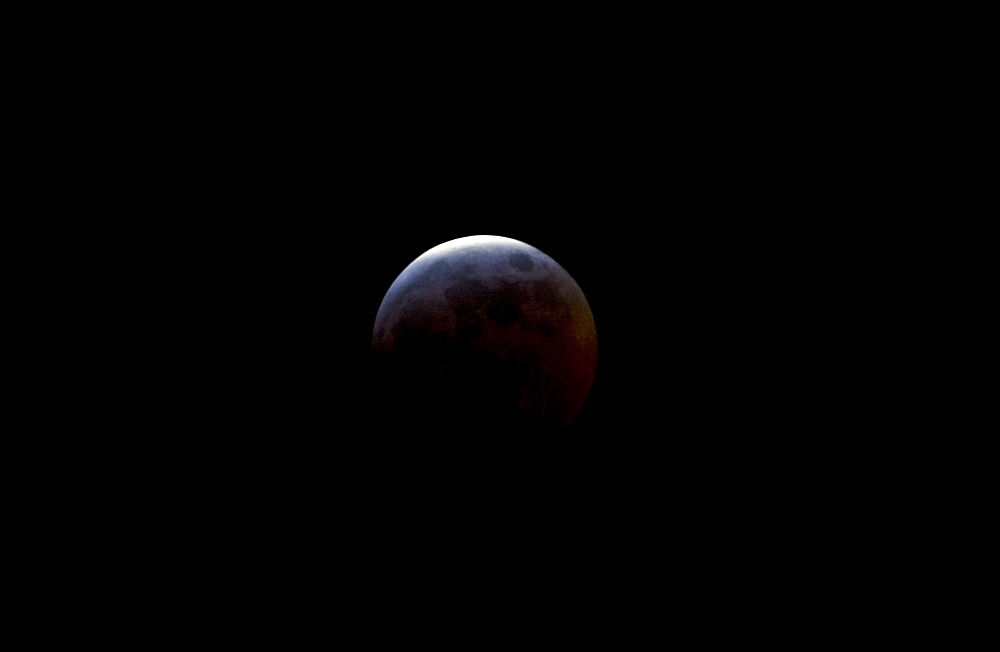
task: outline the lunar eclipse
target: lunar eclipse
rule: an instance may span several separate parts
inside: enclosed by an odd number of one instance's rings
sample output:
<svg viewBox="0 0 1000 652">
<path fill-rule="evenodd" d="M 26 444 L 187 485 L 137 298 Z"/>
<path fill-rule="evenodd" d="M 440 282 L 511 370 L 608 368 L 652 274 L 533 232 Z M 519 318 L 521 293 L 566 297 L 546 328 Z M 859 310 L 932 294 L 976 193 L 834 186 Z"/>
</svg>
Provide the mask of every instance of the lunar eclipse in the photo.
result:
<svg viewBox="0 0 1000 652">
<path fill-rule="evenodd" d="M 449 240 L 424 252 L 404 268 L 386 292 L 378 310 L 372 334 L 372 357 L 379 388 L 376 417 L 398 424 L 422 425 L 447 430 L 557 431 L 572 423 L 586 402 L 597 372 L 598 344 L 594 318 L 583 291 L 569 273 L 552 258 L 528 243 L 502 236 L 478 235 Z"/>
</svg>

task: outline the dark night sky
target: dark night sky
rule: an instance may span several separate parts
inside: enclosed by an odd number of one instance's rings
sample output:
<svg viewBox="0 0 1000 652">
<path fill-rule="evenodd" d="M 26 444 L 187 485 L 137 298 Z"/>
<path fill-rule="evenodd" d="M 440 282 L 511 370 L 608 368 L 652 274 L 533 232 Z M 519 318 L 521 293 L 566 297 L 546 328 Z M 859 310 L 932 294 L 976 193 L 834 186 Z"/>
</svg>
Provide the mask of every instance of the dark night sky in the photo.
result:
<svg viewBox="0 0 1000 652">
<path fill-rule="evenodd" d="M 789 401 L 808 390 L 796 384 L 802 362 L 797 355 L 808 317 L 789 308 L 798 300 L 798 282 L 776 269 L 765 219 L 728 219 L 703 208 L 701 194 L 665 176 L 638 189 L 631 172 L 649 161 L 621 167 L 566 161 L 526 188 L 516 182 L 523 160 L 508 153 L 481 166 L 453 162 L 429 172 L 416 168 L 358 189 L 333 184 L 305 199 L 300 213 L 280 219 L 254 215 L 252 233 L 242 244 L 237 237 L 218 285 L 204 297 L 210 330 L 219 327 L 206 350 L 220 364 L 216 381 L 209 361 L 206 391 L 226 407 L 216 417 L 236 426 L 231 437 L 249 439 L 289 460 L 309 450 L 308 463 L 318 465 L 330 455 L 369 455 L 377 446 L 400 444 L 408 451 L 418 440 L 436 436 L 428 424 L 414 424 L 413 432 L 384 431 L 386 406 L 367 390 L 368 352 L 375 315 L 385 291 L 405 265 L 432 246 L 463 235 L 488 234 L 510 236 L 540 248 L 566 268 L 583 289 L 594 313 L 600 348 L 597 378 L 588 402 L 563 441 L 546 444 L 549 458 L 583 458 L 581 464 L 605 463 L 604 472 L 635 480 L 655 478 L 658 464 L 683 464 L 684 473 L 745 474 L 748 456 L 768 465 L 785 441 L 784 428 L 803 426 L 803 406 Z M 728 216 L 736 202 L 726 202 L 716 209 Z M 469 423 L 469 437 L 475 438 L 477 424 Z"/>
<path fill-rule="evenodd" d="M 330 572 L 318 559 L 367 560 L 364 570 L 384 583 L 465 562 L 504 574 L 522 550 L 523 566 L 565 572 L 566 588 L 646 575 L 666 555 L 694 586 L 699 573 L 759 572 L 762 544 L 815 509 L 820 491 L 814 480 L 852 439 L 834 436 L 841 422 L 834 406 L 853 397 L 826 369 L 845 346 L 832 333 L 859 327 L 839 313 L 829 278 L 850 266 L 829 251 L 849 224 L 828 169 L 815 165 L 815 153 L 829 146 L 831 123 L 813 117 L 798 71 L 781 72 L 769 55 L 748 59 L 745 49 L 712 47 L 678 23 L 665 35 L 625 31 L 613 39 L 561 28 L 568 41 L 535 37 L 475 49 L 478 33 L 451 47 L 414 37 L 391 48 L 381 23 L 347 45 L 328 35 L 287 37 L 278 47 L 231 48 L 216 69 L 199 60 L 176 105 L 158 104 L 164 118 L 145 123 L 143 149 L 164 154 L 155 174 L 135 167 L 134 203 L 149 234 L 131 255 L 154 271 L 132 295 L 155 298 L 148 314 L 132 314 L 122 329 L 142 327 L 141 351 L 152 350 L 155 363 L 130 361 L 142 374 L 128 377 L 128 424 L 150 432 L 130 450 L 134 472 L 156 478 L 166 506 L 185 505 L 184 531 L 214 530 L 241 542 L 246 530 L 286 553 L 302 576 Z M 437 440 L 431 427 L 386 431 L 381 416 L 390 409 L 369 392 L 369 345 L 378 305 L 395 276 L 422 252 L 449 239 L 479 233 L 519 238 L 551 256 L 577 280 L 594 312 L 600 348 L 595 388 L 575 424 L 561 439 L 503 453 L 499 460 Z"/>
<path fill-rule="evenodd" d="M 824 290 L 813 279 L 813 260 L 844 224 L 823 170 L 813 163 L 834 128 L 811 113 L 813 101 L 791 56 L 748 37 L 736 39 L 739 22 L 675 15 L 668 22 L 605 24 L 598 32 L 581 28 L 596 16 L 539 17 L 512 42 L 499 31 L 449 32 L 449 39 L 423 38 L 400 17 L 317 23 L 305 34 L 301 24 L 273 42 L 249 41 L 194 61 L 175 102 L 157 102 L 163 115 L 146 150 L 165 153 L 166 171 L 138 189 L 173 257 L 166 282 L 182 280 L 184 334 L 204 333 L 189 350 L 208 351 L 203 382 L 235 404 L 248 425 L 293 421 L 307 427 L 371 428 L 363 382 L 370 330 L 382 295 L 402 268 L 426 249 L 451 238 L 482 233 L 515 237 L 541 249 L 565 267 L 584 290 L 595 315 L 601 350 L 593 396 L 576 424 L 581 431 L 632 433 L 678 428 L 728 430 L 790 417 L 779 405 L 801 369 L 795 345 L 819 318 L 806 304 Z"/>
<path fill-rule="evenodd" d="M 268 128 L 240 116 L 197 132 L 213 146 L 185 171 L 189 184 L 168 200 L 175 213 L 186 210 L 194 234 L 182 251 L 192 259 L 189 333 L 197 332 L 200 394 L 215 396 L 218 420 L 235 424 L 266 446 L 276 432 L 285 432 L 277 446 L 289 455 L 317 447 L 353 446 L 379 431 L 379 403 L 366 393 L 367 350 L 378 304 L 394 278 L 411 260 L 438 243 L 464 235 L 491 234 L 519 238 L 552 256 L 578 281 L 594 311 L 600 346 L 598 373 L 591 398 L 573 426 L 591 459 L 629 457 L 648 465 L 675 448 L 698 457 L 720 449 L 734 461 L 749 452 L 745 431 L 772 431 L 802 417 L 786 397 L 804 390 L 795 383 L 803 362 L 794 354 L 814 316 L 795 307 L 809 298 L 802 266 L 817 243 L 827 207 L 807 202 L 810 172 L 796 168 L 796 152 L 759 116 L 728 111 L 729 92 L 700 93 L 696 81 L 679 72 L 654 80 L 651 67 L 560 75 L 556 83 L 540 70 L 515 79 L 483 73 L 478 76 L 423 75 L 402 59 L 383 69 L 387 77 L 372 89 L 372 75 L 334 80 L 322 89 L 306 84 L 308 73 L 279 80 L 295 91 L 285 103 L 265 102 L 272 111 Z"/>
</svg>

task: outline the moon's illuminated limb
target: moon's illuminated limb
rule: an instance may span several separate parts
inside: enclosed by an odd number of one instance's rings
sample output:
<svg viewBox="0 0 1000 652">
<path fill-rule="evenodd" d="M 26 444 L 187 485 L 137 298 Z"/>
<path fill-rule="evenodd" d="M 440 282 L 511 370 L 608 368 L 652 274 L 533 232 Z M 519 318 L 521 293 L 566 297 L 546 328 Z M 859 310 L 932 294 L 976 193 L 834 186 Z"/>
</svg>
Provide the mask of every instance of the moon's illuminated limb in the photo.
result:
<svg viewBox="0 0 1000 652">
<path fill-rule="evenodd" d="M 531 246 L 520 241 L 510 238 L 492 235 L 475 235 L 473 236 L 467 236 L 444 242 L 430 249 L 420 256 L 431 256 L 444 253 L 456 249 L 478 245 L 482 245 L 508 243 L 518 243 L 525 246 Z"/>
</svg>

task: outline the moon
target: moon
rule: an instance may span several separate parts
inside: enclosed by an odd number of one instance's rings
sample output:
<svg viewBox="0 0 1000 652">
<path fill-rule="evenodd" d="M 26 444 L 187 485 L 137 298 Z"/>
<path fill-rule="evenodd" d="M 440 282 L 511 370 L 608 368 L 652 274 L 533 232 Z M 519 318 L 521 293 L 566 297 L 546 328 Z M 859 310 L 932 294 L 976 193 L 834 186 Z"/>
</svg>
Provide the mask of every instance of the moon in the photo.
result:
<svg viewBox="0 0 1000 652">
<path fill-rule="evenodd" d="M 495 235 L 477 235 L 450 240 L 430 249 L 411 262 L 391 284 L 377 311 L 371 345 L 376 372 L 380 382 L 380 411 L 395 422 L 455 428 L 489 428 L 554 431 L 568 426 L 577 417 L 589 396 L 597 371 L 598 345 L 594 317 L 584 293 L 568 272 L 549 256 L 525 242 Z"/>
</svg>

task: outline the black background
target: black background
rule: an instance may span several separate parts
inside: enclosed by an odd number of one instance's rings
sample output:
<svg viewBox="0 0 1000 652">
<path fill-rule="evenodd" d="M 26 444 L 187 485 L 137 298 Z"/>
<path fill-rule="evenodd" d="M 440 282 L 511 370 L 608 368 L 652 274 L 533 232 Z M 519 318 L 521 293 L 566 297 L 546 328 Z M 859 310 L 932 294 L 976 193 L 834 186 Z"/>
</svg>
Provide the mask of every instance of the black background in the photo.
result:
<svg viewBox="0 0 1000 652">
<path fill-rule="evenodd" d="M 177 573 L 210 568 L 229 588 L 347 583 L 362 618 L 419 603 L 432 586 L 465 596 L 495 586 L 496 595 L 567 592 L 610 610 L 609 596 L 633 595 L 645 577 L 684 588 L 669 597 L 708 619 L 717 586 L 737 601 L 805 558 L 805 569 L 781 580 L 789 595 L 815 575 L 815 542 L 829 535 L 815 518 L 842 484 L 826 482 L 838 460 L 857 452 L 838 406 L 857 398 L 833 371 L 854 321 L 837 310 L 836 276 L 851 265 L 835 251 L 845 222 L 845 173 L 831 153 L 841 122 L 829 116 L 830 99 L 807 81 L 822 76 L 823 63 L 787 40 L 776 46 L 742 31 L 737 21 L 638 23 L 577 27 L 556 21 L 534 30 L 465 30 L 437 39 L 397 16 L 327 30 L 325 22 L 289 33 L 209 29 L 207 44 L 178 64 L 182 43 L 140 63 L 122 117 L 127 136 L 117 156 L 116 207 L 136 218 L 108 230 L 130 263 L 113 269 L 129 306 L 113 331 L 130 344 L 102 404 L 115 404 L 113 422 L 142 436 L 107 438 L 109 458 L 141 488 L 137 506 Z M 578 281 L 594 312 L 600 350 L 592 396 L 570 429 L 549 441 L 521 442 L 496 456 L 476 445 L 477 423 L 469 423 L 466 442 L 439 438 L 432 423 L 405 424 L 372 390 L 369 345 L 378 305 L 395 277 L 417 256 L 445 240 L 476 234 L 503 235 L 532 244 L 559 262 Z"/>
</svg>

